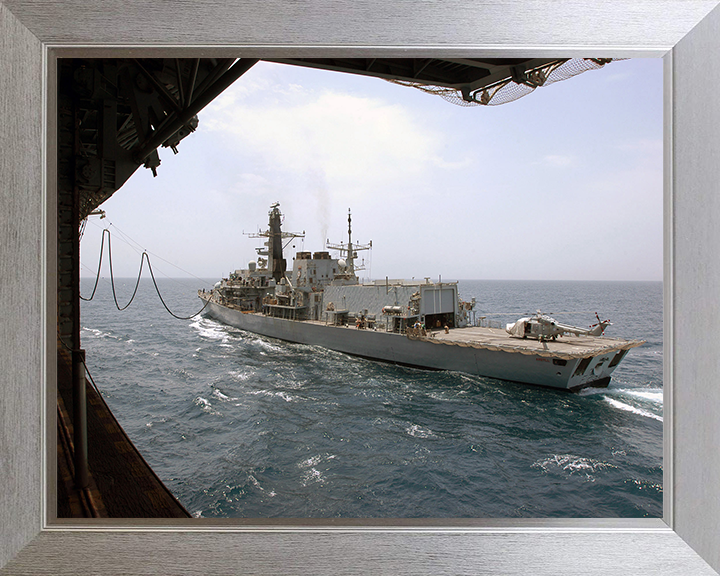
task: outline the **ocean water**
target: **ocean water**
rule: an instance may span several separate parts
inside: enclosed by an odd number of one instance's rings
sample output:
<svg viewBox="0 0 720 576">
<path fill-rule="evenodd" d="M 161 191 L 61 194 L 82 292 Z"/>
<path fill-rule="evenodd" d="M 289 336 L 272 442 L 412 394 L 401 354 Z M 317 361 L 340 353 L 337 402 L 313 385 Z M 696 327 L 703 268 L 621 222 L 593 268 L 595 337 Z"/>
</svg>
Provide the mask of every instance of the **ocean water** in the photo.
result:
<svg viewBox="0 0 720 576">
<path fill-rule="evenodd" d="M 539 309 L 566 323 L 585 326 L 595 323 L 595 312 L 613 322 L 606 334 L 648 341 L 625 356 L 607 389 L 588 389 L 576 394 L 532 387 L 457 372 L 425 371 L 352 357 L 318 347 L 289 343 L 253 335 L 200 315 L 180 321 L 165 312 L 150 280 L 142 279 L 136 300 L 123 313 L 115 309 L 109 279 L 101 279 L 94 300 L 82 303 L 82 341 L 91 375 L 116 417 L 154 470 L 195 517 L 293 518 L 556 517 L 662 517 L 662 284 L 658 282 L 574 282 L 460 281 L 462 298 L 477 298 L 477 314 L 505 324 Z M 215 280 L 157 280 L 167 306 L 180 316 L 190 316 L 202 307 L 195 290 L 210 287 Z M 131 296 L 136 280 L 116 280 L 118 302 L 123 306 Z M 83 296 L 92 293 L 93 280 L 82 280 Z"/>
</svg>

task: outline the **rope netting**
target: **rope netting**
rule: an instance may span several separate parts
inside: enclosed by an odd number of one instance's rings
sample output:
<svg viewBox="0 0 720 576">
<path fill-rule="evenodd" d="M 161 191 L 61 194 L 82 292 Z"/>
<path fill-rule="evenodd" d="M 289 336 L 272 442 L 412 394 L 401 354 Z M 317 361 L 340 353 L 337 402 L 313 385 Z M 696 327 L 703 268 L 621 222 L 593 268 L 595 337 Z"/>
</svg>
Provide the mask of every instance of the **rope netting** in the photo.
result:
<svg viewBox="0 0 720 576">
<path fill-rule="evenodd" d="M 571 59 L 559 60 L 525 71 L 519 72 L 515 78 L 508 78 L 484 87 L 469 91 L 464 94 L 462 90 L 454 88 L 401 80 L 388 80 L 393 83 L 418 89 L 424 92 L 437 95 L 454 104 L 462 106 L 493 105 L 499 105 L 514 101 L 532 92 L 539 86 L 547 86 L 558 81 L 565 80 L 587 71 L 602 68 L 606 63 L 622 59 L 612 59 L 575 58 Z"/>
</svg>

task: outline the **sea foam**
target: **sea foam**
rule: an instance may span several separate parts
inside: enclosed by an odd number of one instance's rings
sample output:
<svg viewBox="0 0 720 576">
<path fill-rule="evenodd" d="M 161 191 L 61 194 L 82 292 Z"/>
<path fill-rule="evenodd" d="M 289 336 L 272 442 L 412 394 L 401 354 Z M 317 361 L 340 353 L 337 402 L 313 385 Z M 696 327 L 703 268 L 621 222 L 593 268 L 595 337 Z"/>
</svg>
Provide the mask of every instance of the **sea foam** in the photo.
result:
<svg viewBox="0 0 720 576">
<path fill-rule="evenodd" d="M 646 410 L 629 405 L 609 397 L 605 395 L 604 400 L 612 406 L 617 409 L 629 412 L 645 417 L 657 420 L 663 423 L 663 417 Z"/>
</svg>

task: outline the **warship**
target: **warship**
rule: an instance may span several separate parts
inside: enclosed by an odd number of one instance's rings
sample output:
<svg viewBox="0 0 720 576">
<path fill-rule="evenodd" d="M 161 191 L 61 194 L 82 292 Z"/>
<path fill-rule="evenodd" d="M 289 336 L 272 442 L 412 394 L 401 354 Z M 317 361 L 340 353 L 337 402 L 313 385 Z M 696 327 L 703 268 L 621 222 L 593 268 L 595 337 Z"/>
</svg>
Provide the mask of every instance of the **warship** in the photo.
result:
<svg viewBox="0 0 720 576">
<path fill-rule="evenodd" d="M 348 213 L 348 243 L 326 244 L 325 248 L 339 252 L 336 258 L 327 251 L 297 251 L 290 271 L 283 255 L 284 241 L 305 236 L 282 231 L 282 215 L 278 202 L 270 206 L 268 228 L 250 236 L 266 239 L 246 269 L 236 270 L 215 284 L 212 290 L 199 290 L 198 295 L 205 303 L 205 314 L 225 324 L 260 335 L 292 342 L 318 346 L 369 359 L 428 369 L 456 371 L 513 382 L 575 391 L 589 386 L 606 387 L 612 374 L 630 349 L 641 345 L 645 341 L 608 338 L 604 334 L 608 321 L 601 321 L 587 329 L 560 323 L 541 312 L 502 327 L 487 321 L 487 316 L 477 317 L 475 298 L 464 302 L 458 295 L 458 282 L 393 280 L 387 279 L 360 283 L 356 273 L 361 267 L 357 253 L 371 248 L 372 244 L 352 243 L 352 216 Z"/>
</svg>

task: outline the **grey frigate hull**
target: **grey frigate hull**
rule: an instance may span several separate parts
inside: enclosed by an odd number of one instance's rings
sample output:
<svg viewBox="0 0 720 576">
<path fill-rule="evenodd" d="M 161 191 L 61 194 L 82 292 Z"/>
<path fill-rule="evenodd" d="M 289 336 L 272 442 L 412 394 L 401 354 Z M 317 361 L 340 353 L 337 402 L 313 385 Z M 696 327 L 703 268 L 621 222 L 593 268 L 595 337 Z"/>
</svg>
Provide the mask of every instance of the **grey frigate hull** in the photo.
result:
<svg viewBox="0 0 720 576">
<path fill-rule="evenodd" d="M 206 308 L 206 314 L 225 324 L 265 336 L 292 342 L 320 346 L 336 351 L 381 361 L 429 369 L 455 371 L 514 382 L 567 390 L 577 390 L 591 386 L 599 387 L 607 386 L 616 367 L 630 348 L 641 345 L 641 341 L 586 337 L 569 337 L 556 341 L 521 340 L 510 337 L 503 329 L 473 327 L 450 329 L 447 333 L 443 330 L 424 336 L 344 326 L 329 325 L 322 321 L 292 320 L 270 316 L 257 312 L 246 312 L 211 301 Z"/>
<path fill-rule="evenodd" d="M 562 324 L 540 313 L 531 318 L 523 318 L 505 330 L 484 326 L 475 317 L 475 298 L 468 302 L 460 300 L 457 282 L 406 281 L 385 279 L 361 284 L 356 276 L 358 251 L 371 249 L 372 244 L 363 245 L 352 242 L 351 217 L 348 213 L 348 243 L 327 244 L 327 248 L 339 251 L 342 257 L 332 258 L 328 252 L 297 252 L 290 271 L 283 256 L 283 241 L 304 235 L 282 232 L 279 203 L 270 206 L 268 229 L 252 236 L 266 240 L 257 250 L 259 258 L 219 281 L 211 291 L 200 290 L 199 297 L 207 302 L 206 313 L 226 324 L 261 335 L 297 343 L 321 346 L 336 351 L 377 360 L 429 369 L 458 371 L 481 376 L 559 389 L 574 390 L 589 386 L 607 386 L 613 372 L 628 350 L 643 342 L 604 338 L 602 334 L 609 321 L 599 321 L 594 328 L 584 329 Z"/>
</svg>

